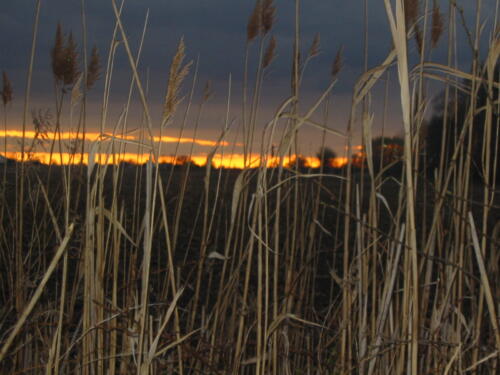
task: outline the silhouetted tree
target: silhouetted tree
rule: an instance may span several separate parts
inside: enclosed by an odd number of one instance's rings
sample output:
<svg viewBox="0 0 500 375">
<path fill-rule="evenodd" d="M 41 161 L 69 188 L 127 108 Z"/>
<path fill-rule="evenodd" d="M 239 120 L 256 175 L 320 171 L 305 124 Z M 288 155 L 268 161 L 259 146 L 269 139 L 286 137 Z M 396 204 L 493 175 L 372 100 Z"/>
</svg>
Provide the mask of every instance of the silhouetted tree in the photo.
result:
<svg viewBox="0 0 500 375">
<path fill-rule="evenodd" d="M 322 147 L 318 152 L 316 155 L 324 169 L 328 169 L 333 167 L 335 158 L 337 158 L 337 155 L 335 151 L 328 147 Z"/>
<path fill-rule="evenodd" d="M 382 171 L 386 174 L 399 175 L 402 170 L 402 160 L 404 152 L 404 140 L 400 137 L 395 136 L 391 137 L 384 137 L 380 136 L 372 139 L 372 156 L 374 172 L 376 174 Z M 363 167 L 367 168 L 367 161 L 365 147 L 361 147 L 350 157 L 354 166 L 359 168 Z"/>
<path fill-rule="evenodd" d="M 472 103 L 470 93 L 471 85 L 470 81 L 463 81 L 462 84 L 467 90 L 450 89 L 447 104 L 444 92 L 437 96 L 434 105 L 434 113 L 425 128 L 425 146 L 424 151 L 426 164 L 430 171 L 440 168 L 447 168 L 456 149 L 459 145 L 460 135 L 465 125 L 470 123 L 467 117 Z M 499 146 L 498 87 L 493 87 L 491 96 L 489 93 L 485 74 L 475 97 L 475 109 L 472 124 L 466 131 L 460 152 L 463 156 L 468 149 L 467 144 L 471 141 L 471 164 L 473 175 L 477 178 L 484 180 L 486 169 L 485 161 L 489 158 L 490 162 L 489 172 L 492 179 L 500 159 Z M 492 126 L 490 134 L 485 134 L 487 119 L 486 109 L 488 104 L 492 110 L 491 115 Z M 498 65 L 495 71 L 495 82 L 498 86 L 498 76 L 499 70 Z M 496 178 L 498 182 L 500 174 L 496 172 Z M 485 152 L 489 146 L 489 155 Z M 441 156 L 444 164 L 440 165 Z"/>
<path fill-rule="evenodd" d="M 306 158 L 301 155 L 294 155 L 296 156 L 292 156 L 292 157 L 286 165 L 287 168 L 293 169 L 298 168 L 298 170 L 306 170 L 309 166 Z"/>
<path fill-rule="evenodd" d="M 404 152 L 404 142 L 403 138 L 395 136 L 393 137 L 384 137 L 380 136 L 372 139 L 373 164 L 375 173 L 379 173 L 382 169 L 386 173 L 394 175 L 402 173 L 402 160 Z"/>
</svg>

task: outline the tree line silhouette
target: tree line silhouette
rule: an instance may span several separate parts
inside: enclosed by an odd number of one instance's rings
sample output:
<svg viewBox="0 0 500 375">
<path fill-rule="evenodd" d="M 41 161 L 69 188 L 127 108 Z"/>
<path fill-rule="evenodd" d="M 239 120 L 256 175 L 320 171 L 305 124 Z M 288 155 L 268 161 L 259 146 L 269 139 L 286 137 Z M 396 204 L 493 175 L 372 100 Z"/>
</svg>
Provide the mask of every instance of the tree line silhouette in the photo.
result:
<svg viewBox="0 0 500 375">
<path fill-rule="evenodd" d="M 488 85 L 488 77 L 485 69 L 475 86 L 470 80 L 463 80 L 457 85 L 439 93 L 433 100 L 433 112 L 422 128 L 419 151 L 419 168 L 430 178 L 434 178 L 436 171 L 445 171 L 454 165 L 460 168 L 468 165 L 472 178 L 476 181 L 489 184 L 499 181 L 500 175 L 497 171 L 500 157 L 499 132 L 500 134 L 499 117 L 500 102 L 499 97 L 499 83 L 500 65 L 497 64 L 494 74 L 493 84 Z M 372 139 L 372 153 L 374 174 L 380 173 L 394 175 L 400 175 L 402 170 L 402 161 L 404 153 L 404 139 L 398 136 L 387 137 L 381 136 Z M 365 146 L 350 156 L 354 167 L 361 168 L 367 167 Z M 317 155 L 323 165 L 327 167 L 331 165 L 331 160 L 337 156 L 330 148 L 321 148 Z"/>
</svg>

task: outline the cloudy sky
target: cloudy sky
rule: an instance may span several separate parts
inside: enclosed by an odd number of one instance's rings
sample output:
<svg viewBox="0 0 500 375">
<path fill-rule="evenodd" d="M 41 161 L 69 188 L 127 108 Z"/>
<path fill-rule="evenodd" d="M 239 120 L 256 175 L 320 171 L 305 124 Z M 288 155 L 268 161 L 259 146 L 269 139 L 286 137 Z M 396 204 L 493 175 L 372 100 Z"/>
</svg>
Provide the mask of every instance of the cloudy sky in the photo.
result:
<svg viewBox="0 0 500 375">
<path fill-rule="evenodd" d="M 170 63 L 179 39 L 184 36 L 189 60 L 199 60 L 199 81 L 193 103 L 199 103 L 203 87 L 208 79 L 213 82 L 214 96 L 205 108 L 200 133 L 205 138 L 215 138 L 223 125 L 228 91 L 228 77 L 232 77 L 232 102 L 230 116 L 236 130 L 240 121 L 241 95 L 247 22 L 256 0 L 126 0 L 123 13 L 123 22 L 133 50 L 137 50 L 146 15 L 150 11 L 144 47 L 139 66 L 141 76 L 149 88 L 149 101 L 156 120 L 159 116 L 167 82 Z M 349 111 L 352 89 L 364 66 L 363 49 L 364 0 L 302 0 L 300 17 L 302 53 L 306 53 L 316 33 L 321 35 L 321 54 L 309 63 L 303 80 L 301 108 L 305 111 L 328 85 L 332 62 L 339 47 L 344 45 L 344 64 L 331 101 L 329 126 L 344 130 Z M 36 0 L 2 0 L 0 4 L 0 69 L 7 72 L 14 86 L 15 100 L 9 115 L 11 128 L 20 125 Z M 82 43 L 81 0 L 42 0 L 32 91 L 32 108 L 54 108 L 54 94 L 50 58 L 56 26 L 59 21 L 66 33 L 72 31 L 81 49 Z M 290 92 L 290 71 L 294 30 L 294 0 L 275 0 L 277 21 L 272 33 L 277 38 L 277 56 L 265 78 L 260 116 L 263 124 Z M 111 0 L 85 0 L 88 50 L 95 44 L 99 49 L 104 67 L 110 49 L 114 20 Z M 383 61 L 391 46 L 390 35 L 383 0 L 368 0 L 368 66 L 373 67 Z M 125 102 L 131 77 L 131 73 L 123 47 L 118 47 L 113 73 L 111 95 L 111 112 L 107 127 L 112 128 Z M 401 131 L 398 106 L 398 86 L 393 72 L 389 87 L 388 124 L 389 132 L 396 134 Z M 89 95 L 89 126 L 96 128 L 102 101 L 103 85 L 102 80 Z M 457 61 L 465 70 L 470 62 L 470 54 L 463 29 L 459 27 L 457 43 Z M 318 144 L 318 132 L 304 127 L 301 135 L 303 152 L 315 152 Z M 482 0 L 481 20 L 490 26 L 495 21 L 495 0 Z M 377 87 L 372 98 L 372 109 L 376 116 L 375 125 L 380 127 L 383 99 L 383 87 Z M 473 29 L 476 0 L 459 0 L 458 4 L 463 8 L 466 23 Z M 432 60 L 445 62 L 447 21 L 445 16 L 445 33 L 439 48 L 433 52 Z M 255 74 L 256 45 L 251 48 L 250 75 Z M 415 43 L 410 41 L 410 58 L 414 60 L 417 56 Z M 483 32 L 482 43 L 486 48 L 491 26 Z M 327 141 L 338 150 L 342 141 L 333 137 Z M 184 84 L 184 94 L 187 94 L 193 78 L 192 73 Z M 138 121 L 141 109 L 135 104 L 135 117 L 131 114 L 131 121 Z M 438 0 L 443 12 L 447 14 L 448 0 Z M 174 134 L 179 123 L 174 123 L 169 131 Z"/>
</svg>

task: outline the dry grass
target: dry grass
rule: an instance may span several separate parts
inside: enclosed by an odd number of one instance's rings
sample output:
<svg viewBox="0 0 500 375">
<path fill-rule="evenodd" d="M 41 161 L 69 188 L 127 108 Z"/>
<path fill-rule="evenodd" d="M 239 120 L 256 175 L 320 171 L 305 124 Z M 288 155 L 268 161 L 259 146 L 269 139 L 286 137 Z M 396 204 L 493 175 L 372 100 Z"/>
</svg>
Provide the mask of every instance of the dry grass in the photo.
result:
<svg viewBox="0 0 500 375">
<path fill-rule="evenodd" d="M 85 132 L 85 93 L 101 75 L 104 81 L 101 129 L 117 136 L 88 143 L 89 165 L 50 166 L 22 163 L 4 166 L 0 211 L 0 372 L 22 374 L 284 374 L 493 374 L 498 372 L 500 346 L 499 319 L 499 204 L 496 169 L 498 141 L 498 35 L 493 35 L 483 63 L 475 52 L 470 73 L 454 66 L 459 10 L 453 3 L 447 16 L 441 14 L 436 3 L 427 4 L 420 19 L 418 1 L 384 1 L 394 47 L 378 65 L 366 70 L 356 82 L 347 129 L 332 129 L 328 126 L 334 91 L 342 66 L 342 47 L 337 51 L 325 89 L 308 108 L 302 100 L 301 83 L 306 78 L 306 63 L 320 53 L 320 36 L 315 37 L 301 63 L 300 0 L 295 2 L 295 32 L 290 96 L 284 99 L 269 122 L 259 127 L 262 92 L 269 89 L 263 78 L 276 53 L 276 41 L 271 33 L 276 16 L 273 1 L 258 1 L 248 21 L 242 106 L 242 128 L 245 157 L 248 164 L 258 138 L 260 157 L 298 155 L 297 136 L 310 125 L 346 140 L 346 157 L 353 154 L 355 128 L 362 129 L 365 163 L 361 169 L 350 163 L 339 171 L 323 166 L 317 170 L 306 169 L 300 162 L 234 170 L 214 169 L 209 161 L 203 169 L 192 165 L 166 166 L 155 162 L 164 150 L 152 139 L 153 131 L 173 123 L 185 82 L 194 77 L 180 126 L 182 135 L 198 90 L 198 68 L 185 63 L 185 45 L 181 38 L 170 68 L 161 122 L 155 124 L 138 68 L 148 19 L 146 15 L 139 51 L 132 52 L 121 17 L 122 8 L 112 2 L 116 23 L 110 53 L 102 73 L 96 48 L 80 74 L 76 44 L 58 27 L 52 54 L 55 85 L 56 129 L 48 142 L 52 152 L 62 152 L 60 123 L 62 109 L 75 110 L 76 128 Z M 401 165 L 402 173 L 390 175 L 370 145 L 376 131 L 370 97 L 376 93 L 377 82 L 397 76 L 404 135 L 404 154 L 392 164 Z M 469 91 L 464 123 L 457 127 L 448 157 L 441 156 L 435 171 L 426 169 L 424 129 L 429 80 L 438 80 L 445 90 L 444 121 L 458 111 L 457 89 Z M 107 114 L 116 49 L 124 48 L 133 75 L 123 117 L 117 124 L 108 124 Z M 151 155 L 147 165 L 99 164 L 96 154 L 126 153 L 132 145 Z M 145 119 L 138 132 L 141 142 L 126 141 L 128 113 L 136 91 Z M 445 29 L 448 33 L 449 63 L 445 65 L 427 61 Z M 226 138 L 233 111 L 232 80 L 229 76 L 224 130 L 211 153 L 212 157 Z M 37 4 L 23 131 L 26 126 L 40 2 Z M 479 9 L 473 31 L 467 33 L 473 47 L 479 47 L 482 16 Z M 207 83 L 196 111 L 196 130 L 212 91 Z M 5 127 L 12 90 L 4 73 L 3 103 Z M 414 32 L 421 33 L 417 63 L 407 45 Z M 478 141 L 486 145 L 478 167 L 471 155 Z M 476 101 L 481 86 L 490 97 L 481 107 Z M 250 74 L 250 53 L 258 54 L 255 76 Z M 481 135 L 473 131 L 479 117 L 483 119 Z M 72 89 L 72 100 L 64 100 L 65 89 Z M 64 67 L 62 55 L 70 56 L 70 67 Z M 249 49 L 255 40 L 258 50 Z"/>
</svg>

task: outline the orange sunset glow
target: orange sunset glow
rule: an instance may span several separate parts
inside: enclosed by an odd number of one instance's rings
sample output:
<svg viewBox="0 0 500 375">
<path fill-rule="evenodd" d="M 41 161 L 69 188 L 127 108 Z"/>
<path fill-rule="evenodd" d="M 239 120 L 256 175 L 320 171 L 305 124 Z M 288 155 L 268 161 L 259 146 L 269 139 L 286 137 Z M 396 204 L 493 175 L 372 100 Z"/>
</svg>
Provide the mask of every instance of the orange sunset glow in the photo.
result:
<svg viewBox="0 0 500 375">
<path fill-rule="evenodd" d="M 38 162 L 43 164 L 68 165 L 88 164 L 89 160 L 89 153 L 82 153 L 54 152 L 52 154 L 48 152 L 27 152 L 23 154 L 20 152 L 0 152 L 0 155 L 12 160 Z M 261 165 L 261 156 L 258 154 L 252 154 L 248 159 L 245 166 L 245 156 L 242 154 L 228 154 L 216 153 L 212 159 L 212 165 L 217 168 L 228 168 L 243 169 L 246 167 L 257 167 Z M 150 154 L 146 153 L 99 153 L 94 156 L 95 163 L 104 164 L 118 164 L 122 162 L 134 164 L 145 164 L 150 158 Z M 202 166 L 206 165 L 208 156 L 204 155 L 183 156 L 164 155 L 159 157 L 159 164 L 164 163 L 180 165 L 191 162 L 198 166 Z M 316 157 L 305 157 L 301 156 L 305 167 L 316 168 L 320 167 L 320 160 Z M 265 158 L 267 167 L 277 167 L 280 163 L 280 158 L 275 156 L 269 156 Z M 347 162 L 347 158 L 339 157 L 330 161 L 330 166 L 336 168 L 344 166 Z M 283 165 L 287 166 L 293 164 L 296 158 L 295 156 L 288 157 L 283 157 Z"/>
<path fill-rule="evenodd" d="M 34 131 L 25 131 L 24 136 L 27 139 L 46 139 L 69 140 L 75 140 L 73 139 L 93 141 L 110 139 L 140 141 L 139 137 L 132 135 L 124 135 L 107 133 L 91 132 L 80 133 L 74 132 L 50 132 L 38 133 Z M 218 145 L 223 146 L 227 146 L 230 144 L 226 141 L 216 142 L 216 141 L 184 137 L 181 138 L 168 136 L 153 136 L 153 142 L 170 143 L 182 143 L 180 144 L 193 143 L 202 146 L 214 146 Z M 23 138 L 23 132 L 18 130 L 0 130 L 0 137 L 11 138 Z"/>
<path fill-rule="evenodd" d="M 78 153 L 66 152 L 47 152 L 33 149 L 24 153 L 14 151 L 0 152 L 0 155 L 12 160 L 38 162 L 44 164 L 66 165 L 75 164 L 89 164 L 89 152 Z M 139 136 L 130 134 L 121 135 L 117 134 L 94 132 L 79 133 L 68 131 L 39 133 L 28 129 L 24 134 L 25 139 L 47 142 L 53 140 L 70 141 L 74 140 L 97 141 L 121 140 L 125 141 L 144 142 Z M 211 161 L 212 165 L 217 168 L 228 168 L 243 169 L 248 167 L 252 168 L 260 166 L 262 162 L 262 156 L 258 154 L 252 154 L 246 158 L 243 153 L 215 153 Z M 149 153 L 122 152 L 120 153 L 103 153 L 95 155 L 95 162 L 101 164 L 118 164 L 124 162 L 134 164 L 144 164 L 151 158 Z M 195 144 L 199 146 L 230 146 L 229 142 L 185 137 L 162 136 L 152 136 L 153 143 L 162 143 Z M 198 166 L 204 166 L 207 162 L 207 153 L 199 153 L 191 156 L 181 155 L 160 155 L 158 162 L 160 163 L 181 165 L 190 162 Z M 299 155 L 299 161 L 302 166 L 310 168 L 319 168 L 322 162 L 316 157 Z M 0 130 L 0 136 L 6 139 L 11 138 L 18 139 L 23 137 L 23 132 L 19 130 Z M 280 165 L 280 158 L 272 155 L 264 156 L 266 167 L 276 167 Z M 330 167 L 339 168 L 345 165 L 348 160 L 344 157 L 338 157 L 328 161 Z M 297 162 L 297 157 L 293 155 L 284 157 L 282 161 L 284 166 L 290 166 Z"/>
</svg>

